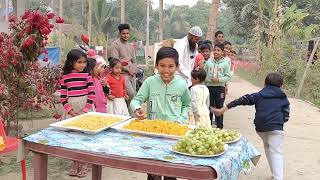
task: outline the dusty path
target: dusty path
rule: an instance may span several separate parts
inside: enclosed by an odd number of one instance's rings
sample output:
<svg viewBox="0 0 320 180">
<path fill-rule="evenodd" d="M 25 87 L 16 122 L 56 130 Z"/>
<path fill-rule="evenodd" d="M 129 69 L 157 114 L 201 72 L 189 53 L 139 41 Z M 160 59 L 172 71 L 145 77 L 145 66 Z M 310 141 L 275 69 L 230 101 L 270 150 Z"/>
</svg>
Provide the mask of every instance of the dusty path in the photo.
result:
<svg viewBox="0 0 320 180">
<path fill-rule="evenodd" d="M 320 178 L 320 125 L 320 110 L 306 102 L 296 99 L 290 98 L 291 108 L 291 117 L 285 128 L 285 179 L 290 180 L 319 180 Z M 242 175 L 240 177 L 241 180 L 247 179 L 252 180 L 264 180 L 271 179 L 271 174 L 268 167 L 266 159 L 264 155 L 262 144 L 255 132 L 253 123 L 254 111 L 254 107 L 250 107 L 242 106 L 229 111 L 225 115 L 225 127 L 236 129 L 242 133 L 262 154 L 262 156 L 257 166 L 254 170 L 251 175 L 246 176 Z M 230 84 L 230 91 L 227 98 L 227 102 L 229 102 L 233 99 L 245 94 L 255 92 L 261 89 L 235 76 Z M 103 179 L 114 180 L 146 180 L 146 175 L 144 174 L 107 168 L 103 168 Z M 18 174 L 13 173 L 2 177 L 0 177 L 1 180 L 10 180 L 21 179 Z M 34 126 L 45 127 L 49 121 L 38 122 L 34 122 Z M 78 179 L 64 176 L 63 179 L 68 180 Z M 28 171 L 29 179 L 32 178 L 32 172 Z M 87 178 L 83 178 L 84 180 L 91 179 L 90 173 Z M 48 177 L 52 180 L 58 177 Z"/>
</svg>

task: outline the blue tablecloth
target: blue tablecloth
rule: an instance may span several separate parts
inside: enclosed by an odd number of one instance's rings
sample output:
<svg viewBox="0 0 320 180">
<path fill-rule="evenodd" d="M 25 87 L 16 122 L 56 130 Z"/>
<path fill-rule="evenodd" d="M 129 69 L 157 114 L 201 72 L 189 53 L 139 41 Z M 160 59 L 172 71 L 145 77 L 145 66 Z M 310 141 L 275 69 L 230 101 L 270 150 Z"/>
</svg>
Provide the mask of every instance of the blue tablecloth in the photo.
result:
<svg viewBox="0 0 320 180">
<path fill-rule="evenodd" d="M 229 145 L 229 147 L 226 153 L 218 157 L 208 158 L 196 158 L 177 154 L 170 151 L 171 148 L 177 141 L 168 139 L 143 136 L 132 134 L 121 133 L 111 129 L 102 132 L 95 135 L 91 135 L 75 132 L 68 132 L 60 131 L 52 128 L 48 128 L 24 138 L 26 141 L 44 144 L 71 149 L 87 151 L 94 153 L 111 154 L 129 157 L 152 159 L 166 161 L 174 163 L 181 163 L 195 165 L 211 166 L 217 171 L 218 179 L 229 180 L 238 179 L 239 174 L 241 171 L 248 172 L 251 170 L 251 159 L 260 155 L 258 151 L 243 137 L 237 142 Z"/>
</svg>

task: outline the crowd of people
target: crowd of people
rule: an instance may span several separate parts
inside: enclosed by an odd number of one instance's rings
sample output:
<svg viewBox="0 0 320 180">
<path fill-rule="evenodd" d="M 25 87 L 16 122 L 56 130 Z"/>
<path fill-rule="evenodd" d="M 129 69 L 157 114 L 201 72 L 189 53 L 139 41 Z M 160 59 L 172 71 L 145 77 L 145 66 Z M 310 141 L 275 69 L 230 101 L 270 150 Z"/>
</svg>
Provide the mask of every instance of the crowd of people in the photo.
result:
<svg viewBox="0 0 320 180">
<path fill-rule="evenodd" d="M 283 128 L 283 123 L 287 121 L 289 105 L 286 95 L 281 91 L 282 79 L 278 74 L 272 74 L 266 78 L 266 86 L 261 92 L 251 95 L 247 95 L 224 106 L 225 102 L 225 97 L 228 91 L 228 83 L 231 79 L 233 74 L 233 61 L 236 55 L 231 43 L 224 40 L 223 32 L 217 30 L 214 42 L 207 40 L 200 41 L 203 35 L 201 28 L 197 26 L 191 28 L 185 37 L 176 41 L 173 47 L 163 47 L 157 52 L 155 62 L 156 74 L 147 78 L 143 83 L 138 92 L 135 91 L 135 84 L 136 60 L 135 53 L 128 41 L 130 34 L 130 25 L 121 23 L 118 27 L 120 37 L 112 43 L 108 70 L 100 62 L 78 49 L 73 49 L 68 53 L 61 80 L 61 102 L 65 110 L 65 117 L 75 116 L 90 111 L 134 116 L 140 119 L 159 119 L 209 127 L 223 128 L 223 112 L 238 105 L 255 105 L 257 109 L 255 124 L 257 132 L 264 142 L 267 156 L 273 175 L 281 178 L 282 160 Z M 88 164 L 75 161 L 69 175 L 81 177 L 86 176 Z M 148 180 L 154 180 L 161 179 L 161 176 L 148 174 Z M 167 180 L 177 179 L 173 177 L 163 177 Z M 269 103 L 277 103 L 276 107 Z M 147 108 L 142 107 L 147 102 Z"/>
</svg>

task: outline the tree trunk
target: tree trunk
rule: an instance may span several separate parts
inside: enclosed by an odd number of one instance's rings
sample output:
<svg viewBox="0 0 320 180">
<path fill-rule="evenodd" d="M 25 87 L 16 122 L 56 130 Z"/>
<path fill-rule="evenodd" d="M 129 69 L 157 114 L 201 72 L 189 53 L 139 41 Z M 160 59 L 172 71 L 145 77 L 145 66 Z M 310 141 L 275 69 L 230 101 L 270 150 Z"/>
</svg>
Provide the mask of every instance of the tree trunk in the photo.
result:
<svg viewBox="0 0 320 180">
<path fill-rule="evenodd" d="M 159 42 L 162 42 L 163 38 L 163 0 L 159 0 Z"/>
<path fill-rule="evenodd" d="M 121 23 L 125 23 L 125 0 L 121 0 L 120 3 L 120 15 L 121 17 L 120 16 L 121 22 Z"/>
<path fill-rule="evenodd" d="M 59 29 L 59 35 L 60 33 L 59 38 L 59 45 L 61 49 L 62 47 L 62 33 L 63 35 L 62 28 L 62 24 L 61 23 L 58 25 Z M 59 16 L 62 17 L 63 17 L 63 0 L 60 0 L 59 3 Z"/>
<path fill-rule="evenodd" d="M 209 21 L 208 30 L 207 34 L 206 39 L 209 40 L 213 41 L 213 37 L 215 30 L 216 32 L 217 24 L 217 19 L 219 12 L 220 0 L 212 0 L 212 4 L 209 17 Z"/>
<path fill-rule="evenodd" d="M 319 38 L 316 42 L 316 43 L 314 47 L 308 60 L 308 62 L 304 72 L 301 80 L 297 91 L 296 96 L 298 98 L 300 97 L 301 91 L 303 87 L 304 83 L 305 80 L 310 67 L 312 61 L 314 57 L 316 52 L 319 45 L 319 40 L 320 42 Z"/>
<path fill-rule="evenodd" d="M 260 25 L 260 19 L 262 18 L 260 18 L 256 20 L 256 28 L 255 26 L 256 32 L 255 31 L 256 35 L 255 33 L 256 42 L 256 60 L 257 62 L 261 61 L 261 37 L 260 28 L 261 30 Z"/>
<path fill-rule="evenodd" d="M 88 36 L 90 40 L 89 43 L 90 45 L 90 41 L 92 40 L 91 34 L 92 36 L 92 0 L 88 0 L 89 9 L 88 14 Z"/>
</svg>

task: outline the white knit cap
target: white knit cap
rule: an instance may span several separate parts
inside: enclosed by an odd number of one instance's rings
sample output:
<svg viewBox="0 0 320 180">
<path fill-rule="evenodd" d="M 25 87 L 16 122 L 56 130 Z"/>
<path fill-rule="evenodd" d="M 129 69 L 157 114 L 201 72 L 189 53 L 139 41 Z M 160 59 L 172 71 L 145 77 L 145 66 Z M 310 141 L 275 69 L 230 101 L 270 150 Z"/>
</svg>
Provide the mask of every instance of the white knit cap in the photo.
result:
<svg viewBox="0 0 320 180">
<path fill-rule="evenodd" d="M 203 34 L 203 33 L 200 27 L 199 26 L 196 26 L 192 27 L 189 31 L 189 33 L 195 36 L 201 37 Z"/>
</svg>

